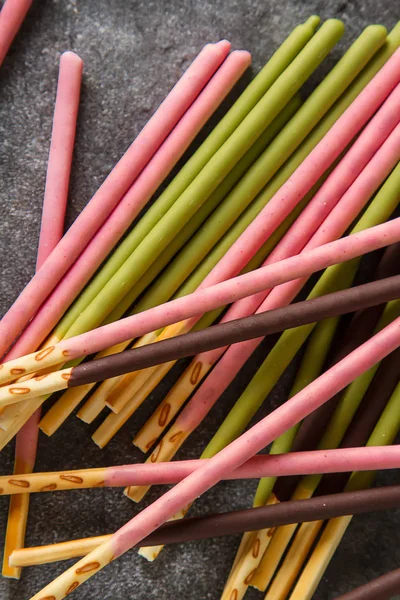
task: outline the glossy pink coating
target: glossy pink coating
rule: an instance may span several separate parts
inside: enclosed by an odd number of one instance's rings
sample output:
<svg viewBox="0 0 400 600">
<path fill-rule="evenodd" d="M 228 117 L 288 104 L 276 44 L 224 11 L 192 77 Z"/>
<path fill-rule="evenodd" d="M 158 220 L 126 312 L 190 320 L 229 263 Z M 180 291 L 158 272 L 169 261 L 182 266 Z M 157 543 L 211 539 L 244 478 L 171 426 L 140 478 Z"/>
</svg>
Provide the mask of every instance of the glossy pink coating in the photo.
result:
<svg viewBox="0 0 400 600">
<path fill-rule="evenodd" d="M 63 236 L 65 214 L 67 202 L 71 168 L 79 104 L 83 66 L 83 60 L 73 52 L 68 51 L 61 56 L 56 100 L 53 120 L 53 124 L 43 205 L 40 239 L 45 241 L 39 244 L 36 266 L 38 270 Z"/>
</svg>

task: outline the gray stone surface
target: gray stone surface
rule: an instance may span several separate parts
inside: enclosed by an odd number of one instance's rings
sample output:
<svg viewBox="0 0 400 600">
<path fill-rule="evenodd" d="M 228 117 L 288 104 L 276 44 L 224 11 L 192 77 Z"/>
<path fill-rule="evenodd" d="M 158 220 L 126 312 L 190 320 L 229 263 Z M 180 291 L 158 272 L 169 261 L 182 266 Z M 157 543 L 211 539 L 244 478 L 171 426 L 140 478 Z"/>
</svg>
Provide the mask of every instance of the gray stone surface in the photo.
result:
<svg viewBox="0 0 400 600">
<path fill-rule="evenodd" d="M 36 0 L 0 72 L 0 241 L 2 254 L 0 310 L 3 314 L 34 272 L 36 250 L 59 56 L 67 48 L 76 51 L 85 60 L 84 80 L 68 215 L 70 224 L 185 68 L 205 42 L 227 37 L 235 47 L 251 50 L 256 72 L 293 27 L 311 14 L 342 18 L 348 27 L 345 37 L 311 80 L 315 84 L 368 23 L 379 22 L 391 28 L 396 20 L 394 0 L 331 0 L 327 3 L 320 0 L 205 0 L 201 2 L 178 0 L 167 1 L 99 0 Z M 119 559 L 75 593 L 74 597 L 90 600 L 218 599 L 240 538 L 235 537 L 171 547 L 152 566 L 132 552 Z M 139 510 L 117 491 L 99 490 L 33 496 L 26 544 L 35 545 L 113 531 Z M 399 535 L 400 511 L 355 518 L 314 597 L 318 600 L 327 600 L 400 564 Z M 91 443 L 90 434 L 94 430 L 72 417 L 51 440 L 41 435 L 37 466 L 38 471 L 118 464 L 143 458 L 129 442 L 162 396 L 160 388 L 103 452 Z M 222 483 L 197 502 L 193 513 L 250 506 L 255 483 Z M 27 599 L 68 565 L 59 564 L 26 569 L 20 582 L 0 580 L 0 598 L 7 600 Z M 242 374 L 179 456 L 196 457 L 257 365 L 256 360 Z M 263 409 L 264 414 L 284 398 L 289 384 L 288 377 L 270 396 Z M 11 443 L 2 454 L 1 473 L 12 470 L 13 448 Z M 8 499 L 0 498 L 0 545 L 5 531 Z M 381 475 L 378 482 L 398 481 L 398 476 Z M 254 599 L 263 597 L 252 589 L 246 598 Z M 159 488 L 152 493 L 146 504 L 160 493 Z"/>
</svg>

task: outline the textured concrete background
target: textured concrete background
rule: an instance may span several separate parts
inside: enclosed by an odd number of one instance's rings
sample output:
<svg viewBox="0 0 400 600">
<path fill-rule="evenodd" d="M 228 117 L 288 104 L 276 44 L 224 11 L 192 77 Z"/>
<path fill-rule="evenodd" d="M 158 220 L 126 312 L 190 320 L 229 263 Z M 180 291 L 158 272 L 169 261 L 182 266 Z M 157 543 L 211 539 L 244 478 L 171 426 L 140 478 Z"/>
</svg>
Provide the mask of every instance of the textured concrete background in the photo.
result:
<svg viewBox="0 0 400 600">
<path fill-rule="evenodd" d="M 191 60 L 205 43 L 227 37 L 235 48 L 245 48 L 253 53 L 256 72 L 293 27 L 315 12 L 323 17 L 341 17 L 348 28 L 345 37 L 311 80 L 317 82 L 368 23 L 378 22 L 392 28 L 396 20 L 394 0 L 331 0 L 327 1 L 271 0 L 167 1 L 99 0 L 36 0 L 31 11 L 0 72 L 0 212 L 0 240 L 2 252 L 0 310 L 3 314 L 34 272 L 36 249 L 58 67 L 60 53 L 68 49 L 76 51 L 85 61 L 84 80 L 68 215 L 69 223 L 74 219 Z M 86 600 L 218 599 L 240 539 L 236 537 L 167 548 L 153 566 L 131 552 L 108 567 L 73 595 Z M 117 491 L 99 490 L 33 496 L 26 544 L 35 545 L 114 531 L 139 509 Z M 355 518 L 314 598 L 327 600 L 400 564 L 399 533 L 400 511 Z M 92 429 L 74 417 L 50 440 L 41 435 L 37 470 L 47 470 L 118 464 L 143 459 L 129 442 L 162 396 L 164 390 L 159 388 L 154 395 L 102 452 L 90 440 Z M 255 483 L 222 483 L 196 503 L 193 514 L 250 506 Z M 180 457 L 196 457 L 263 357 L 262 350 L 181 453 Z M 26 599 L 69 565 L 63 564 L 26 569 L 20 582 L 0 580 L 0 598 L 7 600 Z M 288 378 L 275 389 L 263 409 L 264 414 L 283 399 L 290 383 Z M 2 454 L 1 471 L 6 474 L 12 470 L 13 447 L 11 443 Z M 0 497 L 0 545 L 5 530 L 8 501 Z M 396 480 L 396 476 L 379 476 L 380 484 Z M 253 589 L 246 596 L 250 600 L 263 597 Z M 156 498 L 159 488 L 146 502 Z"/>
</svg>

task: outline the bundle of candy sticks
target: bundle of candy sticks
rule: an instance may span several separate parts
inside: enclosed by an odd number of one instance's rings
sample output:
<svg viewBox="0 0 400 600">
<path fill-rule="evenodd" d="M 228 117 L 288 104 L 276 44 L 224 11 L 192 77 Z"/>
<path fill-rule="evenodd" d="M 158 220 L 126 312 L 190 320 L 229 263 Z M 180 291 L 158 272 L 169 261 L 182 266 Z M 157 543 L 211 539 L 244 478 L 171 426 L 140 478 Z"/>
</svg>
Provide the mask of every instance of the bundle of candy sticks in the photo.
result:
<svg viewBox="0 0 400 600">
<path fill-rule="evenodd" d="M 67 232 L 63 235 L 83 64 L 74 52 L 61 55 L 36 273 L 0 322 L 0 448 L 16 437 L 15 473 L 0 477 L 0 494 L 11 496 L 2 575 L 19 578 L 22 567 L 82 556 L 81 560 L 33 597 L 38 600 L 60 600 L 134 546 L 149 560 L 155 560 L 165 544 L 244 533 L 220 599 L 240 600 L 251 585 L 266 593 L 265 600 L 310 600 L 353 516 L 400 506 L 400 486 L 372 487 L 376 470 L 400 468 L 400 447 L 394 443 L 400 428 L 400 385 L 397 365 L 400 354 L 400 219 L 395 215 L 400 199 L 400 24 L 388 34 L 382 25 L 369 25 L 303 103 L 299 91 L 344 34 L 343 22 L 332 18 L 321 25 L 315 15 L 294 29 L 171 182 L 133 226 L 134 221 L 252 61 L 248 51 L 231 50 L 229 41 L 205 45 Z M 127 498 L 139 502 L 152 484 L 177 484 L 113 534 L 33 548 L 24 548 L 30 493 L 104 487 L 124 487 Z M 103 448 L 130 418 L 180 358 L 194 357 L 132 442 L 149 455 L 145 464 L 34 474 L 39 428 L 50 437 L 92 391 L 77 416 L 89 424 L 106 408 L 107 416 L 92 437 Z M 170 461 L 197 428 L 266 336 L 270 343 L 266 358 L 197 460 Z M 221 479 L 260 479 L 252 509 L 184 518 L 192 503 Z M 288 400 L 248 429 L 248 424 L 301 347 L 306 346 Z M 6 0 L 0 15 L 0 64 L 31 3 L 20 0 Z M 400 590 L 398 569 L 340 598 L 389 598 Z M 355 283 L 362 255 L 380 250 L 380 261 L 369 282 Z M 48 396 L 59 390 L 67 390 L 42 417 Z M 313 284 L 305 300 L 296 298 L 314 273 Z"/>
</svg>

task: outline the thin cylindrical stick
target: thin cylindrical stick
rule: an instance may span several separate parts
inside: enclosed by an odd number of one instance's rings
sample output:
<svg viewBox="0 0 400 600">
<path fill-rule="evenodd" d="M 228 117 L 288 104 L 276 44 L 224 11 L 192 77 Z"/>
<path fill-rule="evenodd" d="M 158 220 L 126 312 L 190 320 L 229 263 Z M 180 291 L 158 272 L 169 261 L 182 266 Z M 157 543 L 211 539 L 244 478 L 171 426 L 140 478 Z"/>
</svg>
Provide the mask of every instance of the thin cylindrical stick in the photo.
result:
<svg viewBox="0 0 400 600">
<path fill-rule="evenodd" d="M 183 519 L 165 524 L 145 539 L 143 545 L 149 546 L 161 543 L 177 543 L 226 535 L 241 532 L 246 528 L 251 530 L 260 525 L 274 527 L 287 523 L 299 518 L 310 521 L 349 513 L 360 514 L 391 509 L 398 505 L 400 498 L 400 486 L 388 486 L 374 489 L 324 496 L 303 501 L 287 502 L 274 506 L 255 508 Z M 44 564 L 76 557 L 84 556 L 104 542 L 109 541 L 111 536 L 105 535 L 49 545 L 16 550 L 10 558 L 11 564 L 24 566 Z"/>
<path fill-rule="evenodd" d="M 25 353 L 35 350 L 55 325 L 119 240 L 136 216 L 139 209 L 145 205 L 188 147 L 202 127 L 216 109 L 251 62 L 249 52 L 235 51 L 229 56 L 200 93 L 165 140 L 115 209 L 56 288 L 43 304 L 38 312 L 22 334 L 7 358 L 11 358 L 13 353 Z M 166 192 L 157 201 L 145 218 L 127 237 L 115 251 L 79 299 L 71 308 L 71 312 L 82 311 L 91 298 L 119 268 L 145 235 L 168 208 L 171 201 L 171 194 Z M 68 330 L 67 315 L 57 327 L 54 335 L 61 338 L 62 332 Z"/>
<path fill-rule="evenodd" d="M 123 554 L 175 514 L 217 483 L 224 474 L 237 468 L 253 456 L 286 430 L 292 427 L 358 377 L 400 346 L 400 317 L 321 376 L 291 399 L 264 418 L 213 458 L 206 465 L 184 479 L 152 504 L 143 510 L 123 527 L 114 534 L 110 541 L 103 544 L 72 567 L 38 593 L 34 600 L 53 595 L 58 600 L 64 597 L 72 587 L 76 588 L 112 561 Z"/>
<path fill-rule="evenodd" d="M 136 464 L 111 467 L 53 472 L 17 474 L 0 476 L 0 495 L 16 495 L 67 490 L 106 487 L 124 487 L 130 485 L 162 485 L 178 483 L 195 471 L 204 466 L 211 458 L 157 463 Z M 400 467 L 400 446 L 392 446 L 384 448 L 363 447 L 290 453 L 279 455 L 259 455 L 252 458 L 236 470 L 223 478 L 227 480 L 236 479 L 253 479 L 268 475 L 279 477 L 299 474 L 304 475 L 343 472 L 358 470 L 396 469 Z"/>
<path fill-rule="evenodd" d="M 59 75 L 48 164 L 43 206 L 40 236 L 47 241 L 39 246 L 37 260 L 37 268 L 38 270 L 63 236 L 64 226 L 64 219 L 67 202 L 69 183 L 73 152 L 82 78 L 83 62 L 74 52 L 65 52 L 60 59 Z"/>
<path fill-rule="evenodd" d="M 122 373 L 146 368 L 195 354 L 197 350 L 205 351 L 236 343 L 256 336 L 267 335 L 304 324 L 351 312 L 400 298 L 400 275 L 358 286 L 302 302 L 298 302 L 282 308 L 275 309 L 240 319 L 212 326 L 206 329 L 189 333 L 173 338 L 139 347 L 85 363 L 72 369 L 68 386 L 73 387 L 96 381 L 104 377 L 116 377 Z"/>
<path fill-rule="evenodd" d="M 4 59 L 12 42 L 16 35 L 31 5 L 33 0 L 6 0 L 0 12 L 0 67 Z"/>
<path fill-rule="evenodd" d="M 2 356 L 29 321 L 104 222 L 153 155 L 227 55 L 230 47 L 229 42 L 220 42 L 219 44 L 206 46 L 179 81 L 115 167 L 103 183 L 90 202 L 82 212 L 40 269 L 23 291 L 0 322 L 0 356 Z"/>
<path fill-rule="evenodd" d="M 53 122 L 53 126 L 44 197 L 41 228 L 40 233 L 36 267 L 38 270 L 62 237 L 63 233 L 74 144 L 82 78 L 83 62 L 80 57 L 71 52 L 65 52 L 60 59 L 59 75 Z M 10 502 L 4 552 L 2 573 L 4 577 L 20 578 L 21 569 L 10 568 L 8 559 L 13 550 L 24 546 L 29 507 L 29 495 L 23 495 L 18 498 L 12 498 Z M 16 441 L 14 474 L 26 474 L 33 472 L 36 456 L 41 412 L 39 408 L 17 434 Z"/>
<path fill-rule="evenodd" d="M 390 600 L 396 594 L 400 593 L 400 569 L 396 569 L 385 574 L 377 578 L 373 579 L 367 583 L 356 588 L 347 593 L 340 595 L 336 600 L 375 600 L 379 597 L 379 600 Z"/>
</svg>

